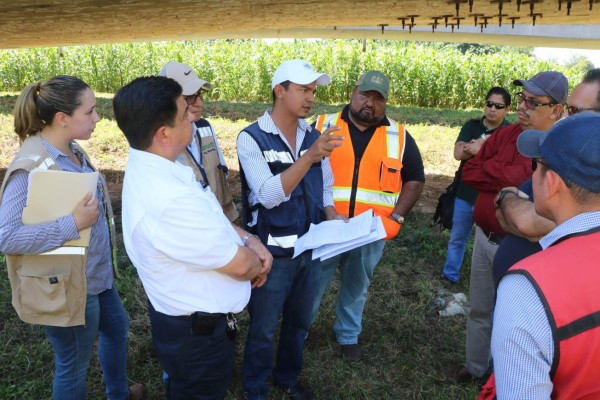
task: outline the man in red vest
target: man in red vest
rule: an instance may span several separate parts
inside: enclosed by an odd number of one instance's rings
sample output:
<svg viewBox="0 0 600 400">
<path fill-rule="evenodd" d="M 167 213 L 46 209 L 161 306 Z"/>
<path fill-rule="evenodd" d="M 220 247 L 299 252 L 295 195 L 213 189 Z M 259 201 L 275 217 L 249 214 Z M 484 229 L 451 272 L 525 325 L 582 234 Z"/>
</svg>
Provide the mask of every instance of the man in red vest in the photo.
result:
<svg viewBox="0 0 600 400">
<path fill-rule="evenodd" d="M 386 233 L 385 239 L 368 244 L 323 261 L 321 265 L 320 289 L 313 310 L 313 320 L 317 312 L 321 299 L 339 266 L 341 283 L 336 309 L 337 317 L 334 328 L 344 359 L 350 362 L 360 361 L 361 355 L 358 339 L 362 325 L 362 316 L 368 289 L 376 266 L 382 254 L 386 240 L 394 238 L 401 228 L 405 218 L 420 196 L 425 181 L 423 164 L 419 150 L 414 140 L 402 125 L 385 115 L 390 86 L 388 78 L 381 71 L 369 71 L 362 75 L 352 93 L 350 104 L 338 113 L 318 116 L 315 124 L 317 130 L 323 132 L 334 126 L 341 128 L 337 133 L 346 139 L 329 157 L 334 177 L 333 198 L 336 212 L 343 216 L 353 217 L 371 209 L 375 216 L 381 216 Z"/>
<path fill-rule="evenodd" d="M 517 144 L 520 153 L 532 158 L 534 202 L 536 213 L 557 223 L 557 227 L 539 241 L 543 251 L 525 259 L 511 268 L 499 285 L 492 340 L 497 399 L 600 399 L 600 381 L 597 374 L 600 369 L 600 292 L 597 287 L 600 280 L 600 155 L 600 115 L 593 113 L 581 113 L 559 122 L 548 132 L 533 130 L 525 132 L 519 137 Z M 494 389 L 490 379 L 490 393 Z"/>
</svg>

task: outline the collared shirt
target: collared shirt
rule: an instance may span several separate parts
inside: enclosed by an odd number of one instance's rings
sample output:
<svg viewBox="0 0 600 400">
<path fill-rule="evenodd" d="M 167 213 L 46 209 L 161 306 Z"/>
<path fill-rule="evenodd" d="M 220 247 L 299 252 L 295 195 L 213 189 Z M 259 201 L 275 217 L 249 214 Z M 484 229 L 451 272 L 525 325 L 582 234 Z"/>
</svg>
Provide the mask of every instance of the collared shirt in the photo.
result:
<svg viewBox="0 0 600 400">
<path fill-rule="evenodd" d="M 238 137 L 237 142 L 238 157 L 243 168 L 250 189 L 249 200 L 250 205 L 261 204 L 268 209 L 273 208 L 290 199 L 290 196 L 286 196 L 283 190 L 280 174 L 276 175 L 272 174 L 258 145 L 247 132 L 242 131 Z M 321 165 L 323 177 L 323 201 L 324 207 L 333 206 L 333 196 L 332 191 L 333 177 L 329 160 L 326 156 L 322 161 Z M 280 137 L 292 152 L 291 147 L 285 137 L 277 127 L 271 117 L 269 108 L 258 120 L 259 127 L 264 131 Z M 299 151 L 304 140 L 306 131 L 312 129 L 304 119 L 298 119 L 296 138 L 296 152 L 294 156 L 294 161 L 300 157 Z"/>
<path fill-rule="evenodd" d="M 79 234 L 72 214 L 57 219 L 47 223 L 31 225 L 22 225 L 22 215 L 23 209 L 26 205 L 28 189 L 28 173 L 24 171 L 15 171 L 10 178 L 5 190 L 0 211 L 0 251 L 6 254 L 39 254 L 61 246 L 67 241 L 79 238 Z M 103 199 L 100 179 L 97 186 L 96 197 L 99 201 L 98 209 L 99 213 L 97 222 L 92 226 L 91 234 L 86 263 L 87 294 L 95 295 L 111 288 L 113 283 L 113 271 L 109 231 Z M 50 155 L 63 171 L 83 173 L 94 172 L 93 168 L 87 163 L 87 158 L 72 145 L 71 149 L 82 163 L 81 167 L 72 162 L 71 158 L 41 138 L 42 143 Z"/>
<path fill-rule="evenodd" d="M 188 315 L 196 311 L 215 313 L 239 312 L 246 306 L 250 295 L 250 282 L 237 280 L 217 271 L 233 259 L 242 243 L 239 236 L 225 216 L 221 207 L 210 189 L 204 189 L 196 182 L 192 169 L 151 153 L 130 149 L 123 190 L 123 234 L 126 250 L 139 275 L 149 299 L 156 310 L 167 315 Z"/>
<path fill-rule="evenodd" d="M 550 399 L 553 387 L 549 374 L 554 357 L 554 342 L 547 316 L 539 296 L 529 280 L 521 274 L 511 274 L 504 277 L 500 282 L 495 310 L 491 348 L 496 376 L 496 384 L 498 399 L 526 399 L 531 400 Z M 544 249 L 567 235 L 586 231 L 600 225 L 600 210 L 577 215 L 558 226 L 540 241 Z M 568 260 L 563 261 L 568 265 Z"/>
</svg>

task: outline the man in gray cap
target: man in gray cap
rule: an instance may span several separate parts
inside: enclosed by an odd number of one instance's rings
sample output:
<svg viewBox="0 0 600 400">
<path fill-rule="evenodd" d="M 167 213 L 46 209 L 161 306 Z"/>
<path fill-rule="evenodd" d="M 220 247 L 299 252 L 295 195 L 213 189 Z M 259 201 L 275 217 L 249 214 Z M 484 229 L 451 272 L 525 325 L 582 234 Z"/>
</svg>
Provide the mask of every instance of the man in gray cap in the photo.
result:
<svg viewBox="0 0 600 400">
<path fill-rule="evenodd" d="M 238 218 L 239 214 L 233 201 L 231 189 L 227 181 L 227 174 L 228 170 L 214 130 L 210 123 L 202 117 L 204 95 L 212 87 L 211 83 L 199 78 L 195 71 L 186 64 L 175 62 L 169 62 L 159 71 L 159 76 L 164 76 L 175 80 L 183 87 L 183 96 L 188 106 L 188 112 L 193 115 L 194 129 L 192 142 L 178 158 L 179 162 L 192 168 L 197 181 L 204 185 L 208 185 L 221 205 L 226 216 L 232 222 Z"/>
<path fill-rule="evenodd" d="M 386 234 L 386 238 L 359 247 L 323 261 L 321 267 L 320 288 L 313 310 L 313 320 L 317 313 L 321 299 L 339 267 L 341 283 L 336 309 L 337 315 L 334 329 L 344 360 L 351 362 L 360 361 L 361 355 L 358 339 L 362 325 L 362 316 L 368 290 L 374 270 L 382 255 L 386 241 L 395 237 L 401 228 L 406 217 L 420 196 L 425 180 L 423 164 L 419 150 L 414 140 L 402 125 L 388 117 L 385 112 L 390 87 L 388 78 L 381 71 L 369 71 L 362 75 L 352 93 L 350 103 L 339 113 L 318 116 L 315 124 L 319 132 L 335 125 L 340 128 L 338 134 L 345 137 L 344 144 L 329 157 L 334 177 L 333 192 L 335 211 L 344 218 L 353 217 L 369 210 L 382 219 Z"/>
<path fill-rule="evenodd" d="M 530 159 L 517 151 L 516 144 L 517 139 L 522 132 L 530 129 L 547 130 L 561 118 L 564 103 L 568 93 L 568 83 L 566 77 L 558 72 L 548 71 L 537 74 L 529 80 L 515 80 L 513 84 L 524 88 L 515 95 L 515 101 L 518 105 L 517 111 L 518 123 L 501 128 L 484 143 L 478 154 L 466 163 L 462 175 L 463 182 L 478 190 L 479 194 L 474 207 L 474 219 L 477 226 L 473 250 L 470 277 L 470 300 L 471 310 L 467 318 L 466 364 L 446 373 L 459 383 L 484 378 L 490 368 L 490 345 L 493 313 L 495 301 L 495 284 L 492 268 L 494 257 L 500 242 L 505 233 L 495 215 L 496 202 L 502 202 L 502 198 L 495 199 L 500 188 L 508 186 L 518 186 L 527 180 L 532 174 Z"/>
<path fill-rule="evenodd" d="M 550 131 L 532 130 L 522 133 L 516 145 L 521 153 L 532 160 L 534 201 L 536 213 L 555 222 L 557 227 L 539 241 L 544 250 L 525 259 L 512 267 L 500 282 L 495 313 L 491 348 L 494 361 L 495 380 L 491 378 L 485 388 L 489 399 L 494 395 L 494 382 L 497 399 L 600 398 L 600 381 L 597 376 L 600 365 L 600 294 L 598 290 L 600 249 L 598 245 L 600 238 L 600 115 L 593 113 L 582 113 L 558 122 Z"/>
</svg>

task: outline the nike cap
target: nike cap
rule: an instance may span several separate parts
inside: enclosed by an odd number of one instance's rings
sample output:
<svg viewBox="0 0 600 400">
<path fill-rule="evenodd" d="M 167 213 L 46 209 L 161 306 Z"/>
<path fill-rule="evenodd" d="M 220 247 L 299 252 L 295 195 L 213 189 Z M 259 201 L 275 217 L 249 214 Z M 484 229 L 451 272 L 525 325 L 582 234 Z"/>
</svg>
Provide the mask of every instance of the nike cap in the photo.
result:
<svg viewBox="0 0 600 400">
<path fill-rule="evenodd" d="M 213 86 L 208 82 L 199 78 L 195 71 L 189 66 L 185 64 L 176 62 L 168 62 L 159 72 L 159 76 L 161 76 L 173 79 L 181 85 L 183 89 L 182 95 L 187 96 L 194 95 L 203 87 L 211 88 Z"/>
</svg>

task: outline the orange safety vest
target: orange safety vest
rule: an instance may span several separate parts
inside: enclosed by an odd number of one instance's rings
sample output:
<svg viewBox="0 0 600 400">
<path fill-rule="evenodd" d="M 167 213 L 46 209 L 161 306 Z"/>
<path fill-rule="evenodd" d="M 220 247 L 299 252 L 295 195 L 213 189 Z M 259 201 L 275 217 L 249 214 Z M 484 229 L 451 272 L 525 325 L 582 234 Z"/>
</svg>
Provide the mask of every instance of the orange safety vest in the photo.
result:
<svg viewBox="0 0 600 400">
<path fill-rule="evenodd" d="M 381 216 L 386 233 L 385 241 L 395 237 L 400 229 L 401 225 L 389 218 L 398 200 L 402 187 L 401 169 L 405 146 L 405 139 L 406 133 L 403 126 L 389 118 L 390 126 L 381 126 L 376 129 L 358 165 L 350 160 L 355 160 L 354 152 L 347 122 L 341 119 L 341 113 L 317 116 L 316 129 L 322 132 L 328 127 L 335 125 L 342 128 L 334 134 L 344 136 L 345 140 L 343 145 L 335 149 L 329 157 L 334 178 L 333 191 L 334 204 L 337 212 L 352 217 L 368 210 L 372 209 L 376 216 Z"/>
<path fill-rule="evenodd" d="M 600 270 L 598 266 L 600 232 L 570 238 L 556 244 L 522 261 L 509 270 L 508 274 L 522 273 L 532 282 L 544 305 L 552 331 L 554 346 L 554 356 L 550 372 L 553 388 L 551 399 L 556 400 L 596 399 L 600 398 L 600 381 L 597 376 L 600 369 L 600 323 L 598 317 L 600 313 L 600 293 L 596 283 L 600 281 Z M 480 393 L 478 400 L 495 399 L 495 380 L 493 374 Z"/>
</svg>

